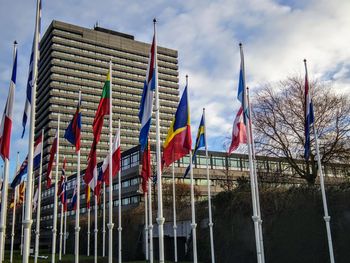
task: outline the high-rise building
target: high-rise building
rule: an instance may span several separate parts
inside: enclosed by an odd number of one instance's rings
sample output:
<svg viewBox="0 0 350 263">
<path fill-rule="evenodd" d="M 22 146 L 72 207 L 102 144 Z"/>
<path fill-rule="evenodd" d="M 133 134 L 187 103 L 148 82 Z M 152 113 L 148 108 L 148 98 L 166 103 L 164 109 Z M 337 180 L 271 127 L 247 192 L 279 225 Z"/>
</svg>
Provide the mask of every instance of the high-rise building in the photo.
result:
<svg viewBox="0 0 350 263">
<path fill-rule="evenodd" d="M 67 174 L 69 175 L 76 172 L 76 158 L 75 149 L 63 138 L 64 132 L 76 109 L 79 89 L 82 93 L 82 116 L 81 169 L 85 168 L 87 164 L 87 158 L 92 142 L 92 125 L 108 70 L 110 58 L 112 59 L 113 67 L 113 133 L 116 129 L 119 117 L 121 121 L 121 148 L 125 150 L 138 145 L 138 139 L 140 127 L 138 117 L 140 101 L 146 74 L 150 44 L 137 41 L 130 35 L 113 31 L 96 26 L 92 29 L 85 28 L 53 20 L 40 42 L 40 54 L 35 131 L 36 136 L 40 135 L 41 129 L 45 129 L 44 144 L 44 176 L 46 169 L 50 150 L 56 130 L 58 113 L 61 113 L 60 134 L 60 159 L 67 158 Z M 158 62 L 160 102 L 161 106 L 160 113 L 161 136 L 164 140 L 179 99 L 178 72 L 178 51 L 158 46 Z M 98 161 L 102 160 L 108 152 L 108 120 L 106 116 L 100 142 L 98 146 Z M 151 140 L 155 140 L 155 122 L 153 122 L 150 133 Z"/>
</svg>

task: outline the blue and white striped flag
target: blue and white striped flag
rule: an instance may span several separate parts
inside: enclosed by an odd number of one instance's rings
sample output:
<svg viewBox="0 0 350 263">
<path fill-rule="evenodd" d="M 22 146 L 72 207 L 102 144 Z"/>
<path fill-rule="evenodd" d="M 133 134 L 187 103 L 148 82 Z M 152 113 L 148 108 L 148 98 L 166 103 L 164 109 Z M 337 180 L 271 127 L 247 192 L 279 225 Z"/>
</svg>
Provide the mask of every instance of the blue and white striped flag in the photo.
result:
<svg viewBox="0 0 350 263">
<path fill-rule="evenodd" d="M 33 40 L 32 49 L 30 58 L 29 69 L 27 84 L 26 97 L 25 106 L 23 115 L 22 120 L 22 128 L 23 126 L 22 138 L 24 137 L 27 120 L 30 115 L 31 109 L 32 88 L 35 80 L 34 79 L 33 73 L 34 73 L 33 69 L 34 61 L 34 38 Z M 39 0 L 39 13 L 38 34 L 38 39 L 39 37 L 38 44 L 40 40 L 41 22 L 41 14 L 42 4 L 41 0 Z M 39 51 L 39 46 L 38 48 L 38 53 Z"/>
<path fill-rule="evenodd" d="M 146 76 L 146 81 L 145 79 L 144 85 L 139 112 L 139 118 L 141 125 L 140 135 L 139 138 L 139 142 L 141 146 L 141 151 L 143 152 L 147 144 L 149 131 L 150 129 L 152 112 L 153 108 L 153 101 L 154 93 L 156 88 L 157 80 L 157 66 L 156 59 L 157 61 L 156 50 L 156 38 L 155 33 L 153 39 L 149 56 L 148 65 Z"/>
</svg>

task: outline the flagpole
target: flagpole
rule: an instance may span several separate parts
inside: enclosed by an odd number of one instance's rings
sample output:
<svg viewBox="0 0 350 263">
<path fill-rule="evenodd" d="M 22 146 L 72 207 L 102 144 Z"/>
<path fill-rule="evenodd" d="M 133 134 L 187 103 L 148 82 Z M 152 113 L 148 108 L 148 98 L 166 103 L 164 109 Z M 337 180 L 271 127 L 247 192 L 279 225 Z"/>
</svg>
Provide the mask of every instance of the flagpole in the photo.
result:
<svg viewBox="0 0 350 263">
<path fill-rule="evenodd" d="M 250 117 L 249 121 L 249 125 L 251 138 L 251 142 L 253 159 L 254 174 L 256 194 L 257 204 L 257 212 L 259 219 L 258 221 L 259 225 L 259 238 L 261 250 L 261 257 L 262 263 L 266 262 L 265 261 L 264 248 L 263 236 L 262 225 L 262 219 L 260 205 L 260 199 L 258 183 L 257 170 L 256 160 L 255 151 L 254 134 L 253 135 L 252 121 Z M 250 114 L 252 112 L 251 108 L 249 92 L 249 88 L 248 87 L 246 88 L 247 94 L 247 101 Z"/>
<path fill-rule="evenodd" d="M 174 242 L 174 262 L 176 262 L 178 261 L 177 248 L 177 228 L 176 211 L 176 204 L 175 181 L 175 176 L 174 165 L 174 161 L 172 164 L 172 181 L 173 201 L 173 224 Z"/>
<path fill-rule="evenodd" d="M 109 168 L 109 222 L 107 225 L 109 233 L 108 248 L 108 263 L 112 263 L 113 261 L 113 226 L 114 228 L 113 219 L 113 183 L 112 166 L 113 162 L 112 157 L 113 151 L 112 132 L 112 98 L 113 100 L 112 93 L 112 59 L 111 57 L 109 64 L 110 82 L 109 107 L 110 111 L 109 118 Z"/>
<path fill-rule="evenodd" d="M 0 255 L 0 261 L 4 261 L 5 249 L 5 242 L 6 228 L 7 208 L 8 189 L 9 175 L 9 159 L 5 157 L 4 164 L 4 176 L 2 184 L 1 199 L 1 206 L 6 209 L 1 209 L 0 218 L 0 250 L 1 248 Z M 13 57 L 14 62 L 15 62 L 17 49 L 17 42 L 15 41 L 14 40 Z M 10 84 L 9 92 L 11 89 L 11 85 L 13 84 Z"/>
<path fill-rule="evenodd" d="M 22 223 L 21 228 L 21 246 L 20 244 L 21 255 L 23 255 L 23 251 L 24 235 L 24 227 Z M 26 199 L 26 189 L 24 189 L 24 199 L 22 205 L 22 211 L 21 218 L 22 222 L 24 220 L 25 208 L 24 204 Z"/>
<path fill-rule="evenodd" d="M 211 257 L 211 262 L 214 263 L 215 263 L 215 253 L 214 246 L 213 227 L 212 213 L 211 194 L 211 182 L 209 174 L 208 154 L 207 139 L 206 123 L 205 116 L 205 108 L 203 108 L 203 112 L 204 132 L 205 144 L 206 164 L 206 168 L 207 180 L 208 190 L 207 188 L 208 196 L 208 206 L 209 220 L 208 227 L 209 225 L 210 235 Z"/>
<path fill-rule="evenodd" d="M 63 244 L 63 255 L 66 255 L 66 247 L 67 231 L 67 212 L 65 208 L 64 211 L 64 229 Z M 64 205 L 67 206 L 67 204 Z"/>
<path fill-rule="evenodd" d="M 75 215 L 75 246 L 74 250 L 75 258 L 75 263 L 79 263 L 79 243 L 80 219 L 80 173 L 80 148 L 77 153 L 77 170 L 76 183 L 77 199 Z M 81 97 L 81 91 L 79 91 L 79 101 Z"/>
<path fill-rule="evenodd" d="M 197 246 L 196 227 L 197 227 L 195 213 L 195 206 L 194 187 L 193 171 L 192 158 L 192 150 L 190 150 L 190 177 L 191 197 L 191 213 L 192 217 L 191 222 L 192 233 L 193 245 L 193 262 L 196 263 L 197 263 Z M 187 94 L 188 106 L 189 108 L 189 100 L 188 81 L 188 75 L 186 75 L 186 85 L 187 89 L 186 90 Z"/>
<path fill-rule="evenodd" d="M 94 224 L 95 225 L 94 232 L 94 262 L 97 263 L 97 256 L 98 236 L 98 225 L 97 218 L 98 220 L 97 214 L 98 204 L 97 206 L 98 200 L 97 196 L 94 192 Z M 97 181 L 97 178 L 95 177 L 93 178 Z M 97 182 L 95 182 L 95 186 L 97 183 Z"/>
<path fill-rule="evenodd" d="M 317 159 L 319 178 L 320 176 L 320 182 L 322 198 L 324 211 L 324 219 L 326 226 L 328 245 L 329 250 L 330 262 L 333 263 L 335 262 L 333 249 L 332 234 L 331 236 L 330 220 L 331 218 L 328 212 L 328 208 L 326 195 L 324 181 L 324 176 L 322 168 L 320 153 L 319 152 L 318 137 L 315 126 L 315 120 L 313 124 L 313 129 L 315 140 L 315 144 Z M 307 82 L 308 80 L 308 75 L 307 64 L 306 59 L 304 59 L 304 63 L 305 67 Z M 310 98 L 312 98 L 311 88 L 310 90 Z"/>
<path fill-rule="evenodd" d="M 10 261 L 12 263 L 13 261 L 13 254 L 14 240 L 15 234 L 14 229 L 15 231 L 16 214 L 17 196 L 16 197 L 17 191 L 17 186 L 13 189 L 14 193 L 14 201 L 12 221 L 11 239 L 11 244 Z M 16 164 L 15 175 L 16 175 L 18 169 L 19 163 L 19 152 L 17 152 Z"/>
<path fill-rule="evenodd" d="M 16 197 L 17 199 L 16 193 L 17 187 L 15 187 L 14 190 L 14 202 L 12 214 L 12 221 L 11 238 L 11 242 L 10 259 L 10 263 L 14 262 L 13 261 L 13 254 L 14 238 L 15 234 L 14 231 L 16 218 Z M 18 152 L 17 154 L 17 163 L 18 161 Z"/>
<path fill-rule="evenodd" d="M 148 183 L 148 204 L 149 212 L 148 210 L 149 220 L 149 227 L 148 225 L 149 233 L 149 262 L 152 263 L 153 263 L 154 256 L 153 251 L 153 230 L 152 207 L 152 180 L 153 179 L 149 178 Z"/>
<path fill-rule="evenodd" d="M 250 178 L 251 192 L 252 200 L 253 214 L 252 219 L 254 223 L 254 228 L 256 245 L 257 257 L 257 261 L 258 263 L 262 263 L 262 258 L 260 241 L 259 228 L 259 217 L 257 211 L 257 202 L 256 195 L 255 178 L 254 174 L 253 161 L 251 143 L 251 138 L 249 121 L 245 123 L 248 126 L 246 130 L 247 130 L 247 142 L 248 146 L 249 168 Z M 239 45 L 240 49 L 240 53 L 242 65 L 243 77 L 243 90 L 244 97 L 243 95 L 244 104 L 247 105 L 247 98 L 245 90 L 246 85 L 245 84 L 245 78 L 244 59 L 242 46 L 241 42 Z M 246 118 L 246 110 L 244 105 L 243 113 L 245 120 Z"/>
<path fill-rule="evenodd" d="M 119 186 L 118 193 L 118 262 L 121 263 L 122 261 L 122 233 L 121 214 L 121 208 L 122 204 L 121 193 L 122 190 L 121 185 L 121 167 L 118 172 L 118 188 Z M 121 145 L 120 136 L 121 131 L 120 128 L 120 118 L 118 121 L 118 126 L 119 132 L 118 137 L 119 135 L 119 141 Z M 111 164 L 110 167 L 112 166 Z"/>
<path fill-rule="evenodd" d="M 44 134 L 44 129 L 42 129 L 41 134 L 42 141 L 41 146 L 40 166 L 39 170 L 38 187 L 38 199 L 37 210 L 36 221 L 35 240 L 35 248 L 34 263 L 36 263 L 38 262 L 39 250 L 40 227 L 41 207 L 41 195 L 42 175 L 43 156 Z"/>
<path fill-rule="evenodd" d="M 59 241 L 59 261 L 63 260 L 62 259 L 62 248 L 63 242 L 62 244 L 63 240 L 63 216 L 64 218 L 63 213 L 63 205 L 61 202 L 60 222 L 60 226 Z"/>
<path fill-rule="evenodd" d="M 104 181 L 103 183 L 103 215 L 102 238 L 102 257 L 105 257 L 105 241 L 106 231 L 105 227 L 106 223 L 106 208 L 105 210 L 106 200 L 105 196 L 106 194 L 106 186 Z"/>
<path fill-rule="evenodd" d="M 55 263 L 56 247 L 57 227 L 57 212 L 58 206 L 57 208 L 58 198 L 57 194 L 58 188 L 58 183 L 59 163 L 59 148 L 60 128 L 60 113 L 58 113 L 57 128 L 57 141 L 56 160 L 55 182 L 54 191 L 54 207 L 52 235 L 52 252 L 51 263 Z"/>
<path fill-rule="evenodd" d="M 79 219 L 80 221 L 80 148 L 77 153 L 77 167 L 76 186 L 77 196 L 75 216 L 75 249 L 74 247 L 75 255 L 75 263 L 79 263 L 79 238 L 80 224 Z M 79 90 L 79 98 L 81 97 L 81 93 Z"/>
<path fill-rule="evenodd" d="M 155 101 L 156 123 L 156 153 L 157 159 L 156 157 L 157 163 L 157 185 L 158 207 L 158 214 L 157 221 L 158 225 L 159 247 L 159 262 L 164 263 L 164 229 L 163 225 L 165 220 L 163 216 L 163 209 L 162 186 L 162 181 L 161 160 L 161 156 L 160 133 L 160 127 L 159 98 L 158 75 L 158 64 L 156 58 L 155 62 L 156 66 L 155 75 L 156 73 L 155 83 L 156 81 L 155 88 Z M 154 21 L 154 29 L 155 43 L 157 39 L 156 32 L 156 25 L 157 21 L 154 17 L 153 23 Z M 155 56 L 157 56 L 157 42 L 155 45 Z"/>
<path fill-rule="evenodd" d="M 87 237 L 87 256 L 90 256 L 90 220 L 91 222 L 90 215 L 91 217 L 90 212 L 91 210 L 89 206 L 88 211 L 88 222 Z M 89 187 L 88 185 L 87 187 Z"/>
<path fill-rule="evenodd" d="M 145 225 L 144 229 L 145 233 L 145 258 L 147 262 L 149 259 L 149 252 L 148 239 L 149 239 L 148 232 L 148 207 L 147 196 L 147 192 L 145 192 L 144 195 L 144 200 L 145 218 Z"/>
<path fill-rule="evenodd" d="M 13 204 L 12 218 L 12 222 L 11 237 L 11 242 L 10 259 L 10 263 L 14 262 L 13 261 L 13 254 L 14 238 L 15 234 L 14 231 L 16 218 L 16 197 L 17 199 L 16 193 L 17 187 L 15 187 L 13 191 L 14 191 L 13 200 L 14 198 L 13 202 L 14 206 Z M 18 154 L 17 157 L 18 159 Z"/>
<path fill-rule="evenodd" d="M 42 0 L 37 0 L 35 29 L 33 50 L 33 83 L 31 93 L 31 106 L 30 121 L 28 154 L 28 161 L 27 184 L 26 198 L 25 211 L 25 217 L 22 223 L 24 235 L 23 240 L 23 263 L 28 263 L 29 261 L 31 236 L 32 214 L 32 191 L 31 186 L 33 179 L 33 166 L 34 144 L 35 129 L 36 91 L 37 86 L 38 64 L 38 58 L 39 32 L 40 10 L 40 1 Z"/>
</svg>

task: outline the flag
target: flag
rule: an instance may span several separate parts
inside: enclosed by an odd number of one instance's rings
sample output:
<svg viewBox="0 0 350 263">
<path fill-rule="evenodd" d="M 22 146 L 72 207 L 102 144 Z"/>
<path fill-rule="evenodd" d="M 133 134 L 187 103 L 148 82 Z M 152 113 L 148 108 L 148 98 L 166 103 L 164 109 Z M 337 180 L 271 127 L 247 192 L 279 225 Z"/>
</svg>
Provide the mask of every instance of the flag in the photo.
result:
<svg viewBox="0 0 350 263">
<path fill-rule="evenodd" d="M 154 92 L 156 88 L 157 76 L 157 65 L 156 61 L 157 59 L 155 50 L 156 46 L 156 39 L 154 34 L 149 56 L 148 65 L 146 74 L 146 78 L 144 84 L 139 111 L 139 118 L 141 125 L 139 140 L 141 147 L 141 151 L 143 152 L 147 144 L 148 137 L 151 123 L 151 119 L 153 106 L 153 102 Z"/>
<path fill-rule="evenodd" d="M 77 207 L 76 208 L 77 204 L 77 183 L 74 188 L 74 190 L 71 198 L 70 209 L 75 211 Z"/>
<path fill-rule="evenodd" d="M 195 147 L 193 153 L 192 159 L 192 163 L 194 163 L 198 149 L 203 147 L 206 145 L 205 136 L 205 130 L 204 115 L 202 115 L 202 116 L 198 130 L 196 140 Z M 189 172 L 190 170 L 190 164 L 187 168 L 183 177 L 185 178 Z"/>
<path fill-rule="evenodd" d="M 90 206 L 91 194 L 91 190 L 88 184 L 87 186 L 86 184 L 85 189 L 86 202 L 86 206 L 89 210 Z"/>
<path fill-rule="evenodd" d="M 142 183 L 142 187 L 143 193 L 147 193 L 148 191 L 148 182 L 152 175 L 151 162 L 151 155 L 150 144 L 149 139 L 146 146 L 146 148 L 142 153 L 142 168 L 141 173 Z"/>
<path fill-rule="evenodd" d="M 93 143 L 90 152 L 88 161 L 88 165 L 85 172 L 84 179 L 85 183 L 94 191 L 95 195 L 98 195 L 99 193 L 99 185 L 100 183 L 98 179 L 99 173 L 98 175 L 97 164 L 96 149 L 97 143 L 94 138 Z"/>
<path fill-rule="evenodd" d="M 120 137 L 120 132 L 118 128 L 115 136 L 112 148 L 113 153 L 112 154 L 112 164 L 113 162 L 112 169 L 112 175 L 113 177 L 117 174 L 120 169 L 121 159 Z M 107 185 L 109 185 L 109 153 L 105 158 L 102 165 L 101 173 L 103 174 L 102 179 L 106 184 Z"/>
<path fill-rule="evenodd" d="M 243 109 L 241 106 L 236 116 L 233 124 L 232 133 L 232 138 L 230 146 L 228 152 L 228 154 L 230 154 L 237 149 L 240 143 L 247 143 L 247 140 L 246 127 L 244 123 L 243 116 Z"/>
<path fill-rule="evenodd" d="M 65 138 L 72 144 L 75 145 L 76 149 L 76 151 L 77 153 L 80 149 L 81 128 L 81 94 L 79 91 L 79 99 L 76 111 L 74 115 L 65 132 L 64 137 Z"/>
<path fill-rule="evenodd" d="M 311 126 L 314 121 L 314 116 L 313 107 L 310 89 L 309 86 L 307 71 L 306 70 L 305 81 L 305 137 L 304 154 L 304 158 L 309 161 L 310 153 L 310 130 Z"/>
<path fill-rule="evenodd" d="M 246 106 L 246 99 L 245 101 L 246 93 L 244 75 L 244 56 L 242 47 L 240 51 L 241 53 L 241 61 L 239 75 L 238 91 L 237 98 L 241 103 L 243 110 L 243 120 L 245 125 L 247 123 L 245 119 L 249 119 L 250 114 L 249 113 L 249 108 L 247 104 Z"/>
<path fill-rule="evenodd" d="M 22 182 L 23 176 L 27 173 L 28 157 L 28 155 L 25 160 L 23 162 L 19 170 L 16 175 L 11 184 L 11 188 L 14 189 L 15 189 L 17 185 L 18 185 Z"/>
<path fill-rule="evenodd" d="M 23 129 L 21 138 L 22 137 L 23 138 L 25 131 L 27 120 L 31 110 L 31 106 L 32 88 L 34 84 L 34 73 L 33 69 L 34 65 L 33 60 L 34 62 L 34 38 L 33 40 L 32 49 L 30 58 L 29 69 L 28 77 L 27 82 L 26 98 L 24 111 L 22 119 L 22 125 Z M 39 19 L 38 30 L 39 34 L 38 39 L 39 37 L 38 44 L 40 41 L 41 21 L 41 8 L 42 10 L 41 0 L 39 0 Z M 37 50 L 39 53 L 39 48 Z"/>
<path fill-rule="evenodd" d="M 187 90 L 187 86 L 186 86 L 183 93 L 181 98 L 173 120 L 168 132 L 165 142 L 163 146 L 163 163 L 167 166 L 186 155 L 190 153 L 192 141 L 191 137 L 190 118 L 190 114 L 189 110 Z"/>
<path fill-rule="evenodd" d="M 38 187 L 37 188 L 34 195 L 33 200 L 33 212 L 35 212 L 38 204 L 38 193 L 39 195 L 38 190 L 39 190 Z"/>
<path fill-rule="evenodd" d="M 34 144 L 34 155 L 33 168 L 34 170 L 39 168 L 40 164 L 41 157 L 42 143 L 42 136 L 40 133 L 40 135 L 36 140 Z M 13 188 L 13 189 L 18 185 L 20 184 L 24 176 L 27 172 L 28 158 L 28 156 L 27 156 L 16 175 L 11 184 L 11 188 Z"/>
<path fill-rule="evenodd" d="M 9 207 L 10 207 L 10 209 L 14 208 L 14 207 L 17 203 L 17 196 L 15 200 L 15 197 L 16 193 L 18 196 L 18 188 L 16 188 L 13 190 L 12 199 L 12 200 Z"/>
<path fill-rule="evenodd" d="M 49 188 L 51 187 L 52 171 L 52 167 L 54 163 L 54 158 L 57 151 L 57 130 L 56 133 L 53 143 L 51 147 L 50 153 L 50 157 L 47 170 L 47 188 Z"/>
<path fill-rule="evenodd" d="M 19 186 L 18 204 L 20 204 L 20 205 L 24 204 L 25 193 L 26 183 L 24 180 Z"/>
<path fill-rule="evenodd" d="M 64 156 L 64 159 L 63 164 L 61 177 L 59 182 L 57 196 L 59 196 L 60 200 L 64 207 L 64 211 L 67 211 L 67 199 L 66 178 L 65 174 L 66 164 L 66 159 Z"/>
<path fill-rule="evenodd" d="M 12 73 L 8 95 L 0 126 L 0 155 L 5 162 L 5 159 L 9 159 L 10 151 L 11 132 L 12 128 L 13 110 L 14 99 L 15 93 L 16 80 L 17 66 L 17 50 L 15 47 L 14 56 L 13 66 Z"/>
<path fill-rule="evenodd" d="M 99 142 L 100 138 L 101 131 L 103 126 L 104 118 L 104 116 L 109 114 L 110 110 L 110 77 L 111 73 L 112 72 L 108 71 L 106 80 L 103 88 L 102 93 L 98 107 L 93 123 L 93 131 L 94 137 L 96 141 L 96 145 Z"/>
</svg>

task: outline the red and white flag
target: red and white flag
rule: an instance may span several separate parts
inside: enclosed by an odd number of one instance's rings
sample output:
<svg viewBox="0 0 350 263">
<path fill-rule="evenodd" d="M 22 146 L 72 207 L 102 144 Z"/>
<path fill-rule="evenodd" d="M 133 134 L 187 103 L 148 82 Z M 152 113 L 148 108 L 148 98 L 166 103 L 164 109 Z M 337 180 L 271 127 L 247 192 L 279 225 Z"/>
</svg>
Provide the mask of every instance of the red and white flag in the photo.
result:
<svg viewBox="0 0 350 263">
<path fill-rule="evenodd" d="M 96 140 L 94 138 L 93 143 L 90 152 L 88 160 L 88 165 L 85 172 L 84 179 L 85 183 L 93 190 L 95 195 L 99 196 L 100 184 L 101 184 L 99 180 L 98 179 L 97 160 L 96 152 L 97 144 Z"/>
<path fill-rule="evenodd" d="M 57 151 L 57 130 L 56 133 L 50 152 L 50 157 L 48 165 L 47 174 L 47 188 L 49 188 L 51 187 L 52 173 L 52 169 L 54 162 L 54 158 Z"/>
<path fill-rule="evenodd" d="M 0 155 L 5 162 L 5 159 L 9 159 L 10 151 L 11 132 L 12 128 L 13 108 L 15 92 L 16 81 L 17 65 L 17 49 L 15 46 L 14 54 L 14 58 L 12 74 L 9 90 L 8 96 L 5 107 L 0 126 Z"/>
<path fill-rule="evenodd" d="M 243 116 L 243 109 L 244 108 L 240 107 L 233 124 L 232 134 L 232 138 L 230 147 L 228 151 L 228 155 L 229 154 L 236 150 L 238 147 L 240 143 L 247 143 L 246 127 L 244 123 Z"/>
<path fill-rule="evenodd" d="M 112 175 L 113 177 L 117 174 L 120 169 L 121 161 L 121 157 L 120 138 L 120 133 L 119 129 L 118 129 L 115 136 L 112 148 L 113 153 L 112 154 L 112 163 L 113 161 L 112 170 Z M 107 155 L 103 162 L 102 167 L 103 179 L 107 186 L 108 184 L 109 186 L 109 155 Z"/>
</svg>

